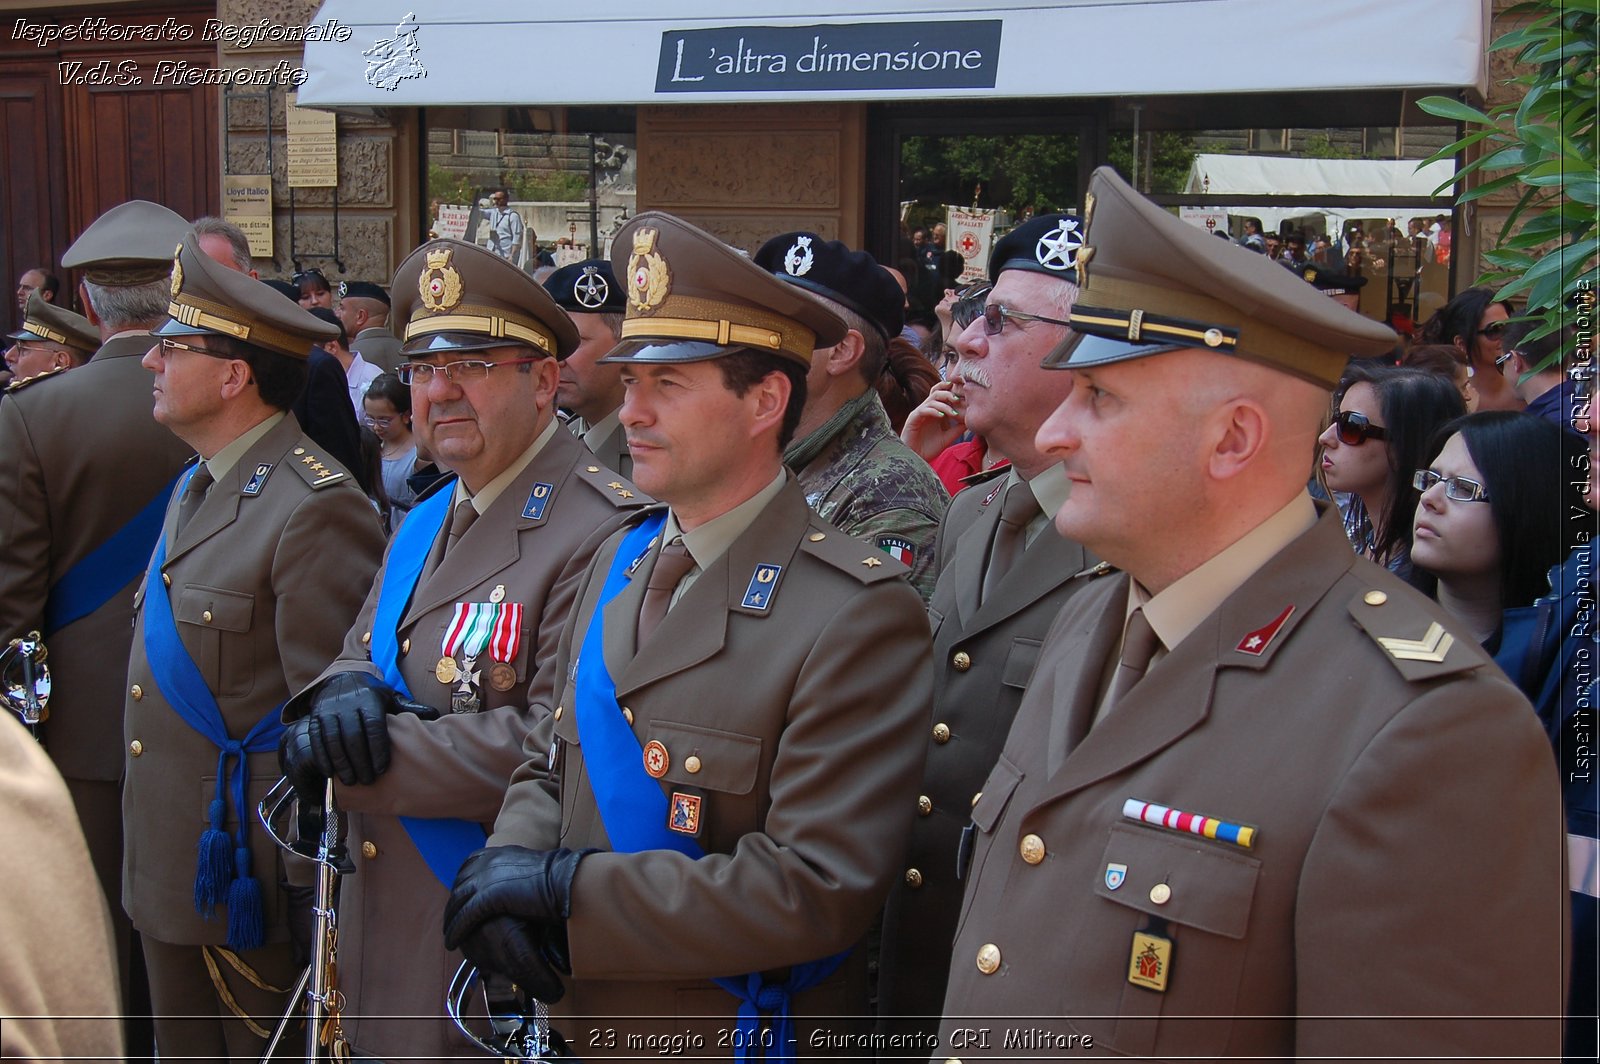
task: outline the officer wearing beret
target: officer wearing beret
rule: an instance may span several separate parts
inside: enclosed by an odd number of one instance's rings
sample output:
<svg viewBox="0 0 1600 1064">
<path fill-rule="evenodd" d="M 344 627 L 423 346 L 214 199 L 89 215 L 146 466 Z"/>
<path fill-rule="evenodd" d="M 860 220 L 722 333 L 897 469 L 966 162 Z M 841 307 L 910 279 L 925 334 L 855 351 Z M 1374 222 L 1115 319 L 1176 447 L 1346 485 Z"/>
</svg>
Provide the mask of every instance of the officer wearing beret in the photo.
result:
<svg viewBox="0 0 1600 1064">
<path fill-rule="evenodd" d="M 1462 626 L 1390 573 L 1351 553 L 1335 508 L 1317 509 L 1304 489 L 1316 433 L 1348 355 L 1379 355 L 1393 344 L 1387 329 L 1332 303 L 1282 267 L 1184 225 L 1102 167 L 1091 180 L 1071 336 L 1047 360 L 1078 378 L 1067 400 L 1039 431 L 1039 449 L 1063 462 L 1073 485 L 1056 527 L 1126 572 L 1076 592 L 1052 627 L 1004 748 L 974 804 L 962 861 L 968 875 L 940 1037 L 960 1058 L 1098 1054 L 1146 1057 L 1363 1058 L 1558 1056 L 1560 1048 L 1565 913 L 1561 805 L 1547 745 L 1533 712 Z M 956 1032 L 989 1027 L 983 1041 Z"/>
<path fill-rule="evenodd" d="M 248 276 L 215 263 L 190 236 L 172 265 L 168 314 L 142 364 L 154 374 L 155 417 L 200 454 L 179 479 L 139 593 L 124 708 L 124 905 L 141 933 L 160 1052 L 164 1058 L 258 1056 L 297 972 L 288 938 L 288 895 L 280 886 L 289 872 L 265 833 L 253 826 L 258 802 L 274 779 L 280 705 L 331 661 L 377 567 L 384 540 L 371 506 L 350 475 L 306 437 L 288 408 L 304 382 L 306 352 L 332 329 Z"/>
<path fill-rule="evenodd" d="M 620 365 L 600 362 L 618 343 L 627 301 L 607 259 L 590 259 L 559 268 L 546 279 L 545 287 L 558 305 L 568 313 L 579 333 L 580 343 L 572 355 L 563 361 L 557 395 L 558 406 L 574 415 L 569 425 L 606 466 L 630 476 L 633 467 L 620 417 L 623 394 Z"/>
<path fill-rule="evenodd" d="M 1060 537 L 1050 523 L 1069 492 L 1065 472 L 1056 460 L 1039 452 L 1033 441 L 1039 427 L 1071 389 L 1071 375 L 1044 370 L 1038 363 L 1070 332 L 1064 323 L 1075 297 L 1074 251 L 1081 239 L 1077 217 L 1052 213 L 1033 218 L 998 241 L 991 255 L 987 309 L 954 339 L 963 401 L 947 420 L 954 429 L 963 419 L 1012 460 L 1010 466 L 973 478 L 981 482 L 955 496 L 939 530 L 936 587 L 929 611 L 934 633 L 935 691 L 933 722 L 921 735 L 928 754 L 905 866 L 886 910 L 879 987 L 880 1031 L 901 1035 L 905 1047 L 928 1046 L 937 1027 L 963 886 L 955 873 L 959 836 L 969 819 L 973 799 L 997 757 L 1030 676 L 1045 632 L 1067 598 L 1110 569 L 1075 542 Z"/>
<path fill-rule="evenodd" d="M 1361 296 L 1360 290 L 1366 285 L 1368 278 L 1357 275 L 1339 273 L 1312 265 L 1306 265 L 1301 272 L 1305 280 L 1325 295 L 1333 299 L 1340 305 L 1352 310 L 1358 310 Z"/>
<path fill-rule="evenodd" d="M 934 539 L 949 496 L 926 462 L 905 446 L 894 432 L 874 384 L 884 371 L 888 343 L 903 327 L 904 294 L 895 279 L 868 254 L 809 232 L 791 232 L 769 239 L 756 253 L 755 262 L 783 280 L 820 297 L 849 326 L 843 340 L 813 352 L 807 379 L 806 400 L 794 441 L 785 449 L 784 464 L 795 470 L 809 506 L 840 529 L 874 544 L 912 569 L 912 584 L 925 599 L 933 593 Z"/>
<path fill-rule="evenodd" d="M 134 591 L 156 540 L 161 514 L 180 468 L 193 451 L 151 416 L 149 378 L 138 363 L 152 343 L 149 330 L 166 318 L 174 249 L 189 227 L 184 218 L 154 203 L 137 200 L 114 207 L 85 229 L 63 257 L 63 264 L 82 271 L 81 302 L 101 336 L 95 357 L 79 370 L 44 378 L 0 401 L 0 514 L 0 643 L 40 630 L 46 640 L 54 687 L 44 735 L 48 750 L 67 781 L 113 916 L 126 1003 L 132 928 L 121 909 L 122 836 L 120 786 L 123 759 L 120 720 L 124 678 L 120 666 L 130 646 Z"/>
<path fill-rule="evenodd" d="M 367 281 L 351 281 L 339 283 L 336 312 L 350 337 L 350 349 L 368 363 L 378 367 L 383 372 L 394 372 L 405 359 L 401 349 L 401 341 L 390 328 L 391 298 L 381 285 Z"/>
<path fill-rule="evenodd" d="M 456 1057 L 470 1044 L 440 1017 L 448 983 L 461 961 L 438 938 L 448 886 L 463 858 L 483 844 L 521 755 L 531 718 L 551 710 L 549 664 L 579 576 L 606 529 L 649 499 L 599 461 L 554 416 L 559 367 L 579 345 L 574 324 L 532 277 L 485 249 L 455 240 L 434 240 L 403 261 L 392 286 L 409 359 L 399 374 L 411 387 L 415 430 L 438 461 L 457 475 L 422 496 L 401 527 L 339 658 L 289 704 L 282 765 L 304 800 L 320 802 L 328 777 L 338 781 L 336 802 L 349 814 L 349 843 L 356 874 L 341 885 L 339 986 L 347 1004 L 345 1033 L 359 1052 L 385 1059 Z"/>
<path fill-rule="evenodd" d="M 22 326 L 5 337 L 12 342 L 5 352 L 6 364 L 14 376 L 7 391 L 14 390 L 39 377 L 64 371 L 85 364 L 100 346 L 99 331 L 87 318 L 46 301 L 36 292 L 29 296 Z"/>
<path fill-rule="evenodd" d="M 601 547 L 587 573 L 555 656 L 560 695 L 533 731 L 490 844 L 462 867 L 447 911 L 446 942 L 550 1002 L 563 994 L 573 1016 L 606 1017 L 603 1030 L 569 1029 L 581 1053 L 646 1058 L 668 1034 L 701 1041 L 697 1055 L 730 1056 L 740 1044 L 793 1053 L 791 1030 L 810 1048 L 813 1030 L 843 1038 L 865 1006 L 863 938 L 883 902 L 910 817 L 922 755 L 915 735 L 928 710 L 928 634 L 924 611 L 899 562 L 814 515 L 780 457 L 800 414 L 812 352 L 840 342 L 846 326 L 830 308 L 674 216 L 649 211 L 630 221 L 613 244 L 615 273 L 626 280 L 629 309 L 617 351 L 627 395 L 622 411 L 640 485 L 668 503 L 639 515 Z"/>
</svg>

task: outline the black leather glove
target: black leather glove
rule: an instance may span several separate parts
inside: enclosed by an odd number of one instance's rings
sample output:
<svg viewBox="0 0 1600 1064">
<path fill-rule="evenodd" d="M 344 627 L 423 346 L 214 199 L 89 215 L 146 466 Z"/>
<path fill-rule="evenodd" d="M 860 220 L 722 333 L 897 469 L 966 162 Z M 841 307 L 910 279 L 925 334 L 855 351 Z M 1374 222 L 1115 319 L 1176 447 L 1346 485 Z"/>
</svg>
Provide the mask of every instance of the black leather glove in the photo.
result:
<svg viewBox="0 0 1600 1064">
<path fill-rule="evenodd" d="M 564 986 L 554 967 L 545 958 L 540 933 L 535 926 L 515 917 L 502 915 L 488 919 L 455 947 L 482 972 L 498 973 L 513 980 L 525 991 L 545 1004 L 552 1004 L 564 997 Z"/>
<path fill-rule="evenodd" d="M 281 772 L 288 779 L 301 803 L 301 810 L 321 809 L 325 795 L 325 782 L 327 778 L 318 767 L 310 737 L 310 717 L 305 717 L 290 723 L 280 739 L 278 759 Z"/>
<path fill-rule="evenodd" d="M 314 887 L 279 882 L 286 895 L 286 916 L 293 962 L 296 967 L 304 967 L 311 962 L 314 950 L 316 892 Z"/>
<path fill-rule="evenodd" d="M 546 961 L 569 972 L 566 925 L 571 909 L 571 886 L 580 860 L 595 850 L 574 851 L 567 848 L 539 851 L 513 846 L 483 848 L 470 856 L 461 867 L 446 908 L 444 929 L 447 948 L 456 949 L 494 917 L 509 916 L 530 924 L 529 933 Z"/>
<path fill-rule="evenodd" d="M 388 769 L 391 760 L 386 717 L 400 709 L 397 693 L 377 678 L 363 672 L 344 672 L 331 677 L 314 691 L 305 721 L 307 741 L 316 769 L 323 778 L 336 778 L 344 785 L 371 784 Z"/>
</svg>

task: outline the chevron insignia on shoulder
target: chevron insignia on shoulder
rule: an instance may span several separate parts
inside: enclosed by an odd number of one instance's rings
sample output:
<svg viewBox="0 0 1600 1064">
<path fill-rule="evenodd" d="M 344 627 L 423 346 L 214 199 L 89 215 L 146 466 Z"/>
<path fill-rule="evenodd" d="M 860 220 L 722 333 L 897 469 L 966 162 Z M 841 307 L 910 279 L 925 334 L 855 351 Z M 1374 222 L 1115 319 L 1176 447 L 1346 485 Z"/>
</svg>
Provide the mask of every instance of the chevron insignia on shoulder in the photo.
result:
<svg viewBox="0 0 1600 1064">
<path fill-rule="evenodd" d="M 1380 638 L 1376 641 L 1395 659 L 1438 663 L 1442 662 L 1454 643 L 1454 636 L 1445 631 L 1439 622 L 1433 621 L 1421 639 L 1415 640 L 1396 638 Z"/>
</svg>

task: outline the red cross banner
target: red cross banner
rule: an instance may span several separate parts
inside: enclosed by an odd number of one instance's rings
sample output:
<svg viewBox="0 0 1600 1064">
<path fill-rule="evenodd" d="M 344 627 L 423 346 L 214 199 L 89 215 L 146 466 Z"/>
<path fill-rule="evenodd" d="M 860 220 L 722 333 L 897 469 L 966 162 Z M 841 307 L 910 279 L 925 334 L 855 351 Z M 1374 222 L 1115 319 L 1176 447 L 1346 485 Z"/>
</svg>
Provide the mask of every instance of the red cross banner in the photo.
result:
<svg viewBox="0 0 1600 1064">
<path fill-rule="evenodd" d="M 947 249 L 956 251 L 963 257 L 964 266 L 958 282 L 963 285 L 986 277 L 989 254 L 992 244 L 994 222 L 993 211 L 955 208 L 947 208 Z"/>
</svg>

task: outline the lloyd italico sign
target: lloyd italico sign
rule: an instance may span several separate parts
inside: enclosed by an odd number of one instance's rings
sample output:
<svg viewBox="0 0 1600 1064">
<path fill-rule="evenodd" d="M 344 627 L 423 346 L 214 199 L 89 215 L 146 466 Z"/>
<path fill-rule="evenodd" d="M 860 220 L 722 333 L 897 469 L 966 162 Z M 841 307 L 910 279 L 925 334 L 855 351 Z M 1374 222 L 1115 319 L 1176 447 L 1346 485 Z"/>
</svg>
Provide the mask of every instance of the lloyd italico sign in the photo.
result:
<svg viewBox="0 0 1600 1064">
<path fill-rule="evenodd" d="M 1002 21 L 997 19 L 941 22 L 839 24 L 785 27 L 751 26 L 665 32 L 662 38 L 656 83 L 657 93 L 687 93 L 764 91 L 805 93 L 827 90 L 985 88 L 995 87 Z"/>
</svg>

